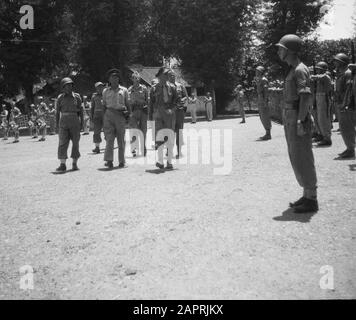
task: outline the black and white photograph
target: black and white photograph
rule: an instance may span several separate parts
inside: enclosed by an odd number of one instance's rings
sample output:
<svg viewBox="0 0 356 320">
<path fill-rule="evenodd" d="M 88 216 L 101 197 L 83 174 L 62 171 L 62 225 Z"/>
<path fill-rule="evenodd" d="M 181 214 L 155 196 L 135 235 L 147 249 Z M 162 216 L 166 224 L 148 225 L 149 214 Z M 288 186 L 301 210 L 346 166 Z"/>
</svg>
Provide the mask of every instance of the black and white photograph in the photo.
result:
<svg viewBox="0 0 356 320">
<path fill-rule="evenodd" d="M 0 0 L 0 300 L 93 300 L 136 301 L 126 309 L 127 319 L 173 319 L 225 319 L 228 301 L 255 300 L 356 300 L 356 0 Z"/>
</svg>

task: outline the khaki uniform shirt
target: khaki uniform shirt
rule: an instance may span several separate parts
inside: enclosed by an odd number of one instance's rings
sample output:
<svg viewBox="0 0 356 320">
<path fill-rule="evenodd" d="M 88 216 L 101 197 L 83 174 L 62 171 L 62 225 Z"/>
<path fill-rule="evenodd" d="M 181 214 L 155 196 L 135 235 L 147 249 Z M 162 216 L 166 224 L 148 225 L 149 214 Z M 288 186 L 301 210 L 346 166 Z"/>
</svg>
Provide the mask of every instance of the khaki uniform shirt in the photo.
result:
<svg viewBox="0 0 356 320">
<path fill-rule="evenodd" d="M 285 81 L 284 94 L 285 103 L 288 105 L 293 105 L 299 101 L 299 96 L 302 94 L 309 94 L 311 97 L 311 85 L 310 72 L 308 68 L 305 64 L 301 63 L 298 66 L 292 67 Z"/>
<path fill-rule="evenodd" d="M 127 109 L 129 105 L 128 96 L 128 89 L 122 86 L 120 86 L 115 90 L 110 87 L 103 90 L 103 105 L 108 109 L 112 109 L 120 111 L 123 111 Z"/>
<path fill-rule="evenodd" d="M 95 93 L 92 95 L 91 102 L 91 115 L 93 119 L 95 115 L 102 115 L 104 112 L 103 100 L 103 96 L 97 93 Z"/>
<path fill-rule="evenodd" d="M 66 113 L 79 114 L 79 115 L 83 113 L 82 102 L 80 95 L 77 93 L 72 92 L 72 93 L 68 95 L 63 93 L 59 95 L 57 101 L 56 105 L 57 111 L 57 116 L 61 113 Z"/>
<path fill-rule="evenodd" d="M 149 95 L 147 87 L 139 83 L 138 87 L 132 86 L 130 86 L 128 90 L 129 98 L 130 105 L 133 107 L 141 106 L 147 106 L 149 102 Z"/>
<path fill-rule="evenodd" d="M 168 82 L 167 82 L 163 84 L 159 83 L 153 86 L 150 93 L 150 105 L 151 111 L 152 113 L 156 111 L 161 112 L 167 110 L 165 109 L 170 109 L 175 108 L 178 99 L 177 90 L 175 85 Z"/>
</svg>

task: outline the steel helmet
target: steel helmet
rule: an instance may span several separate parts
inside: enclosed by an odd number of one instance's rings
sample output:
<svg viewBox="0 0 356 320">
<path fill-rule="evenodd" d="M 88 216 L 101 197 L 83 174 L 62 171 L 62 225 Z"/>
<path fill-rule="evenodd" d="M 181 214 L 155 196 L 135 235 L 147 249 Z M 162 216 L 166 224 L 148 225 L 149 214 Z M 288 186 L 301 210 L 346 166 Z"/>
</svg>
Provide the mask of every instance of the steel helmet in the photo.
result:
<svg viewBox="0 0 356 320">
<path fill-rule="evenodd" d="M 265 68 L 263 66 L 259 66 L 255 69 L 258 71 L 262 73 L 264 73 L 265 72 Z"/>
<path fill-rule="evenodd" d="M 283 36 L 276 45 L 277 46 L 282 47 L 286 49 L 296 53 L 300 51 L 302 47 L 303 42 L 301 38 L 296 35 L 292 34 L 288 34 L 284 36 Z"/>
<path fill-rule="evenodd" d="M 73 80 L 71 78 L 67 77 L 66 77 L 62 79 L 61 82 L 61 88 L 63 89 L 64 86 L 68 84 L 73 84 Z"/>
<path fill-rule="evenodd" d="M 324 70 L 322 71 L 327 71 L 328 69 L 328 64 L 326 62 L 320 61 L 322 62 L 318 62 L 315 67 L 317 69 Z"/>
<path fill-rule="evenodd" d="M 349 61 L 349 57 L 346 54 L 342 53 L 340 53 L 334 56 L 334 60 L 338 61 L 346 65 L 348 65 L 350 60 Z"/>
<path fill-rule="evenodd" d="M 101 86 L 105 86 L 104 83 L 100 82 L 96 82 L 95 84 L 95 88 L 97 88 Z"/>
</svg>

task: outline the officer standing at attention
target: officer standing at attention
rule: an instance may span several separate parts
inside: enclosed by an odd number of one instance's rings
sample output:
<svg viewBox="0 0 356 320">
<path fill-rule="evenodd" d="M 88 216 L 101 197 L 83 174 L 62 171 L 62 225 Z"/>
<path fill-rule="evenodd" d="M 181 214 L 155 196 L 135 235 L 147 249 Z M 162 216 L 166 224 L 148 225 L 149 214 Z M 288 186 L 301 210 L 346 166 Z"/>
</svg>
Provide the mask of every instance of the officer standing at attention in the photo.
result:
<svg viewBox="0 0 356 320">
<path fill-rule="evenodd" d="M 100 154 L 100 143 L 102 142 L 101 133 L 103 126 L 104 113 L 103 100 L 102 94 L 104 89 L 104 84 L 101 82 L 96 82 L 95 85 L 96 92 L 92 94 L 91 103 L 91 108 L 90 112 L 92 121 L 93 121 L 94 127 L 93 141 L 95 145 L 95 148 L 91 151 L 94 153 Z"/>
<path fill-rule="evenodd" d="M 109 87 L 103 90 L 103 104 L 105 112 L 104 115 L 104 131 L 106 142 L 106 147 L 104 156 L 105 166 L 111 169 L 113 168 L 114 146 L 115 139 L 117 139 L 118 145 L 119 168 L 123 168 L 126 167 L 125 160 L 125 142 L 126 120 L 131 113 L 129 105 L 128 92 L 127 88 L 119 85 L 120 70 L 116 69 L 110 69 L 107 74 L 109 81 Z"/>
<path fill-rule="evenodd" d="M 312 149 L 311 130 L 311 121 L 310 112 L 312 101 L 312 97 L 310 88 L 311 84 L 310 73 L 308 67 L 300 61 L 299 54 L 302 48 L 303 42 L 298 36 L 289 34 L 281 38 L 278 44 L 278 55 L 280 59 L 288 64 L 291 68 L 285 82 L 284 95 L 285 99 L 284 114 L 284 126 L 288 149 L 289 157 L 297 180 L 304 191 L 303 196 L 295 202 L 290 204 L 295 213 L 309 213 L 318 211 L 317 190 L 317 180 Z"/>
<path fill-rule="evenodd" d="M 266 132 L 264 136 L 259 139 L 265 141 L 271 139 L 271 121 L 270 110 L 268 104 L 268 79 L 264 76 L 265 72 L 265 68 L 259 65 L 256 69 L 256 79 L 255 77 L 256 82 L 258 99 L 258 105 L 260 118 L 263 126 Z"/>
<path fill-rule="evenodd" d="M 318 142 L 318 146 L 332 146 L 331 135 L 331 95 L 333 90 L 332 85 L 331 78 L 325 73 L 328 71 L 328 67 L 327 63 L 323 62 L 319 62 L 315 67 L 317 74 L 310 77 L 316 87 L 316 109 L 317 121 L 322 137 L 321 141 Z"/>
<path fill-rule="evenodd" d="M 166 169 L 171 170 L 173 169 L 172 160 L 173 156 L 175 121 L 175 108 L 178 96 L 177 95 L 176 86 L 168 82 L 168 76 L 169 70 L 163 67 L 161 67 L 156 75 L 159 81 L 159 82 L 152 87 L 150 93 L 150 112 L 155 122 L 155 131 L 156 143 L 155 148 L 158 154 L 158 160 L 155 165 L 160 169 L 164 169 L 163 158 L 163 146 L 166 142 L 168 151 L 168 157 Z M 167 135 L 162 136 L 157 134 L 163 129 L 167 129 Z"/>
<path fill-rule="evenodd" d="M 348 67 L 349 61 L 349 57 L 342 53 L 338 53 L 334 58 L 335 63 L 337 71 L 336 88 L 336 101 L 339 114 L 338 113 L 339 126 L 341 133 L 343 139 L 347 149 L 343 152 L 339 154 L 339 159 L 349 159 L 355 157 L 355 136 L 354 119 L 353 121 L 355 110 L 350 106 L 351 98 L 350 100 L 351 93 L 350 89 L 352 86 L 352 72 Z"/>
<path fill-rule="evenodd" d="M 176 76 L 173 70 L 169 70 L 168 79 L 170 83 L 176 86 L 176 88 L 178 99 L 177 99 L 175 112 L 176 112 L 175 130 L 176 140 L 177 152 L 176 159 L 182 158 L 182 153 L 181 148 L 184 143 L 183 138 L 183 134 L 185 114 L 187 109 L 188 95 L 185 87 L 180 83 L 176 81 Z"/>
<path fill-rule="evenodd" d="M 144 141 L 140 141 L 141 149 L 143 151 L 143 155 L 146 156 L 147 152 L 146 145 L 147 125 L 148 115 L 149 93 L 147 87 L 141 84 L 140 83 L 141 76 L 138 72 L 134 72 L 131 77 L 133 85 L 129 87 L 128 91 L 130 104 L 132 113 L 130 119 L 130 128 L 135 129 L 139 129 L 142 133 L 144 137 Z M 137 137 L 134 133 L 134 131 L 131 131 L 131 143 L 132 149 L 131 151 L 133 156 L 136 157 L 136 153 Z"/>
<path fill-rule="evenodd" d="M 78 170 L 77 161 L 80 156 L 79 148 L 80 132 L 83 122 L 83 114 L 82 101 L 80 95 L 77 93 L 73 92 L 73 82 L 71 78 L 66 77 L 61 80 L 61 89 L 63 93 L 59 95 L 57 100 L 56 121 L 57 128 L 59 128 L 59 135 L 58 158 L 60 161 L 60 165 L 55 171 L 62 172 L 66 171 L 66 166 L 67 152 L 70 140 L 72 141 L 72 146 L 71 157 L 73 161 L 72 166 L 72 171 Z"/>
</svg>

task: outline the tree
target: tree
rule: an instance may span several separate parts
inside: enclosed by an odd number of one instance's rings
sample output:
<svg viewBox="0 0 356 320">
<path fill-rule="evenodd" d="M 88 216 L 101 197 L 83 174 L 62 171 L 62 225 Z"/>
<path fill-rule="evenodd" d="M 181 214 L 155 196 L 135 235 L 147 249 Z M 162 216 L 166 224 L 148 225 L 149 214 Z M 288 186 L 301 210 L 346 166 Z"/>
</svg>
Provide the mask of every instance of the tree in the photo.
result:
<svg viewBox="0 0 356 320">
<path fill-rule="evenodd" d="M 262 43 L 261 48 L 265 53 L 265 57 L 264 58 L 270 68 L 272 75 L 281 75 L 282 69 L 282 65 L 276 53 L 276 49 L 274 45 L 278 42 L 280 38 L 286 34 L 296 34 L 303 37 L 313 31 L 317 26 L 324 13 L 321 9 L 328 1 L 302 0 L 295 1 L 285 0 L 273 0 L 265 3 L 263 9 L 264 12 L 263 27 L 260 31 L 260 39 Z"/>
<path fill-rule="evenodd" d="M 32 101 L 33 97 L 33 84 L 40 80 L 41 76 L 48 75 L 59 64 L 65 62 L 65 51 L 67 43 L 67 37 L 61 30 L 63 8 L 64 10 L 63 2 L 59 0 L 51 0 L 53 1 L 42 0 L 32 1 L 34 12 L 34 29 L 21 29 L 19 23 L 22 16 L 19 11 L 24 1 L 16 0 L 7 0 L 0 3 L 0 57 L 2 78 L 2 82 L 0 85 L 2 92 L 5 96 L 12 96 L 18 93 L 20 88 L 24 89 L 28 101 Z"/>
</svg>

